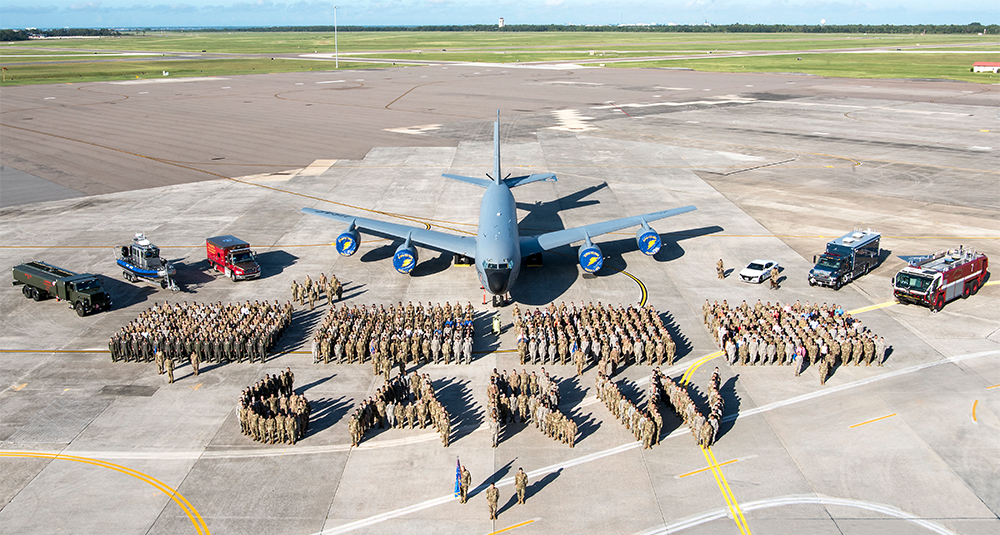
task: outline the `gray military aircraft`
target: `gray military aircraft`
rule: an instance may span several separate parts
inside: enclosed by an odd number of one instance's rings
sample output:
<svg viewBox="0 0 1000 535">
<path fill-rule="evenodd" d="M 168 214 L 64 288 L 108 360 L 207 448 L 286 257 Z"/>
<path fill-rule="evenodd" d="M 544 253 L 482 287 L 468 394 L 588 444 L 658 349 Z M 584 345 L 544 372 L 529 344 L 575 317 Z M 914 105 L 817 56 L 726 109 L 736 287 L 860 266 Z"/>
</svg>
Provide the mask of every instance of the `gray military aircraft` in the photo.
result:
<svg viewBox="0 0 1000 535">
<path fill-rule="evenodd" d="M 662 242 L 659 234 L 649 226 L 650 222 L 696 210 L 696 206 L 687 206 L 529 236 L 519 235 L 516 207 L 511 188 L 539 181 L 556 181 L 554 173 L 541 173 L 524 176 L 501 178 L 500 157 L 499 112 L 494 127 L 494 174 L 487 179 L 448 174 L 442 176 L 484 188 L 476 236 L 459 236 L 433 230 L 310 208 L 302 208 L 302 212 L 332 219 L 348 226 L 337 238 L 335 244 L 338 254 L 349 256 L 356 252 L 360 243 L 359 229 L 378 236 L 405 239 L 393 256 L 394 269 L 403 274 L 409 274 L 417 262 L 416 244 L 432 249 L 474 259 L 478 276 L 484 288 L 492 294 L 494 307 L 513 286 L 519 274 L 522 259 L 552 249 L 582 241 L 578 254 L 579 265 L 586 273 L 594 273 L 603 266 L 603 256 L 600 248 L 591 241 L 593 237 L 638 225 L 636 240 L 639 250 L 650 257 L 661 249 Z"/>
</svg>

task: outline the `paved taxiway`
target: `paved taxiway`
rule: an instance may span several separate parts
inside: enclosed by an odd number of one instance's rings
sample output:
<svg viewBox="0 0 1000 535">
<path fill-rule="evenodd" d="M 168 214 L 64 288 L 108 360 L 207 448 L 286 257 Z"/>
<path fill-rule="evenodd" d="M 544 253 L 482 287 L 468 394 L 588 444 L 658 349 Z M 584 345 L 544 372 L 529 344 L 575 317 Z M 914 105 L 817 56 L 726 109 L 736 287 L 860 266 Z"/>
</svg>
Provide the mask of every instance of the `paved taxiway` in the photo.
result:
<svg viewBox="0 0 1000 535">
<path fill-rule="evenodd" d="M 629 231 L 602 239 L 607 267 L 594 278 L 581 278 L 570 248 L 545 256 L 546 269 L 523 273 L 513 296 L 525 307 L 556 301 L 649 302 L 664 314 L 680 345 L 675 378 L 692 368 L 691 383 L 704 393 L 716 349 L 700 318 L 703 299 L 827 301 L 858 311 L 891 301 L 889 278 L 903 263 L 895 257 L 965 244 L 1000 259 L 997 98 L 993 86 L 940 82 L 849 80 L 777 75 L 731 75 L 652 70 L 556 69 L 452 65 L 420 68 L 272 75 L 188 81 L 5 88 L 0 120 L 4 199 L 11 167 L 35 180 L 0 210 L 0 263 L 5 270 L 28 257 L 102 275 L 117 304 L 112 312 L 80 318 L 59 303 L 26 301 L 16 287 L 0 286 L 0 465 L 0 525 L 13 532 L 141 533 L 488 533 L 515 526 L 509 533 L 740 533 L 734 511 L 752 533 L 995 533 L 1000 527 L 995 461 L 1000 450 L 1000 318 L 996 284 L 933 315 L 927 309 L 890 304 L 857 315 L 894 347 L 884 368 L 839 368 L 823 387 L 812 368 L 796 379 L 789 368 L 722 368 L 727 424 L 708 457 L 674 418 L 667 420 L 663 444 L 645 452 L 593 396 L 594 370 L 576 380 L 568 366 L 545 367 L 564 380 L 562 409 L 576 420 L 582 432 L 573 450 L 517 425 L 494 451 L 483 423 L 488 372 L 515 367 L 512 333 L 478 339 L 473 366 L 425 366 L 454 420 L 453 446 L 445 450 L 429 432 L 385 430 L 351 450 L 345 416 L 380 384 L 367 366 L 313 366 L 306 339 L 327 308 L 297 312 L 293 328 L 267 363 L 208 366 L 197 379 L 181 366 L 176 384 L 166 385 L 153 365 L 113 364 L 104 350 L 109 335 L 155 301 L 287 300 L 290 280 L 334 272 L 345 282 L 348 303 L 462 300 L 477 303 L 484 328 L 489 317 L 473 272 L 427 250 L 410 278 L 392 271 L 389 242 L 369 239 L 353 258 L 339 258 L 328 245 L 341 229 L 297 211 L 303 206 L 397 214 L 461 232 L 474 230 L 481 190 L 439 177 L 442 172 L 479 175 L 491 166 L 491 116 L 502 108 L 504 168 L 511 172 L 554 171 L 560 181 L 515 189 L 524 228 L 548 230 L 691 203 L 699 210 L 657 224 L 666 247 L 652 259 L 637 253 Z M 241 388 L 287 365 L 315 408 L 311 434 L 294 447 L 261 446 L 240 436 L 234 409 Z M 827 239 L 856 226 L 877 228 L 889 254 L 878 270 L 838 292 L 808 287 L 804 273 Z M 177 263 L 183 294 L 122 282 L 110 249 L 141 229 Z M 235 284 L 205 271 L 203 238 L 228 232 L 254 243 L 264 268 L 263 280 Z M 780 291 L 715 278 L 714 263 L 721 256 L 734 269 L 761 255 L 780 261 L 786 278 Z M 481 492 L 463 506 L 450 498 L 456 455 L 470 469 L 476 486 L 493 478 L 501 483 L 501 519 L 490 522 Z M 649 368 L 629 367 L 618 378 L 632 400 L 644 400 Z M 531 475 L 528 504 L 511 505 L 511 479 L 519 466 Z"/>
</svg>

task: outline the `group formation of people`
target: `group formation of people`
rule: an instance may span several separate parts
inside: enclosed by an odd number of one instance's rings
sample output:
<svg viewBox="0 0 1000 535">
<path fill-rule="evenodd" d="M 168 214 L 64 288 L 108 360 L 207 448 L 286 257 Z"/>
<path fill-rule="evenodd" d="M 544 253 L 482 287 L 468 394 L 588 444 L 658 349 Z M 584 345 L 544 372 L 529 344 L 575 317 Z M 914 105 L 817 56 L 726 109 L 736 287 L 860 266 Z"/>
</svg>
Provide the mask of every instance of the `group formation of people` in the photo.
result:
<svg viewBox="0 0 1000 535">
<path fill-rule="evenodd" d="M 577 430 L 577 424 L 558 409 L 559 401 L 559 390 L 557 382 L 542 368 L 540 376 L 522 369 L 520 375 L 514 369 L 509 375 L 506 370 L 498 373 L 495 367 L 491 374 L 488 389 L 488 405 L 487 410 L 493 448 L 498 446 L 502 427 L 507 423 L 524 423 L 533 422 L 536 427 L 549 437 L 574 447 Z"/>
<path fill-rule="evenodd" d="M 242 433 L 256 441 L 269 444 L 282 443 L 293 445 L 304 436 L 308 428 L 310 411 L 310 406 L 305 396 L 296 394 L 293 387 L 294 375 L 289 367 L 275 376 L 268 374 L 256 383 L 244 389 L 239 400 L 239 418 Z"/>
<path fill-rule="evenodd" d="M 212 303 L 185 302 L 176 304 L 155 304 L 110 337 L 109 344 L 112 361 L 149 362 L 156 360 L 159 352 L 172 370 L 174 361 L 190 360 L 195 367 L 197 361 L 209 363 L 263 361 L 291 322 L 293 309 L 290 301 L 281 306 L 278 302 Z"/>
<path fill-rule="evenodd" d="M 426 428 L 429 422 L 439 433 L 444 447 L 448 447 L 451 429 L 450 417 L 446 409 L 436 398 L 430 377 L 426 374 L 421 375 L 414 371 L 409 376 L 401 374 L 386 381 L 375 395 L 364 400 L 350 417 L 349 428 L 353 446 L 358 446 L 366 432 L 376 426 L 380 429 L 389 428 Z"/>
<path fill-rule="evenodd" d="M 726 301 L 710 303 L 707 299 L 703 306 L 703 318 L 719 345 L 725 351 L 729 365 L 794 365 L 796 377 L 811 363 L 818 365 L 822 385 L 838 361 L 844 365 L 883 365 L 887 347 L 884 337 L 877 336 L 839 306 L 815 303 L 763 303 L 759 300 L 752 307 L 744 301 L 733 309 Z"/>
<path fill-rule="evenodd" d="M 657 368 L 653 370 L 650 382 L 650 403 L 663 402 L 677 414 L 689 428 L 699 445 L 707 447 L 715 443 L 722 415 L 722 398 L 718 394 L 718 386 L 713 387 L 717 397 L 717 406 L 710 394 L 710 404 L 714 404 L 712 413 L 716 418 L 707 418 L 699 411 L 686 388 L 676 383 Z M 713 384 L 718 384 L 718 368 L 713 375 Z M 718 408 L 717 415 L 714 409 Z"/>
<path fill-rule="evenodd" d="M 659 444 L 659 438 L 663 425 L 663 420 L 657 406 L 655 388 L 648 398 L 647 408 L 645 411 L 638 407 L 621 393 L 616 383 L 603 371 L 599 371 L 596 380 L 596 388 L 598 400 L 603 401 L 611 413 L 633 432 L 636 440 L 642 442 L 645 449 L 649 449 L 655 444 Z"/>
<path fill-rule="evenodd" d="M 415 304 L 411 302 L 404 306 L 401 302 L 396 305 L 333 306 L 314 335 L 312 349 L 314 362 L 345 364 L 371 362 L 374 374 L 388 376 L 391 369 L 397 366 L 402 374 L 407 364 L 442 363 L 472 363 L 474 309 L 469 302 L 464 308 L 458 304 Z"/>
<path fill-rule="evenodd" d="M 342 285 L 335 275 L 331 275 L 331 279 L 327 279 L 325 273 L 321 273 L 319 280 L 314 282 L 307 274 L 303 283 L 299 283 L 295 280 L 292 281 L 291 286 L 292 300 L 299 302 L 303 308 L 308 302 L 310 311 L 314 309 L 317 302 L 324 294 L 327 299 L 328 304 L 332 306 L 334 302 L 334 297 L 338 301 L 342 300 L 343 289 Z"/>
<path fill-rule="evenodd" d="M 563 302 L 558 307 L 553 303 L 547 307 L 522 313 L 515 303 L 513 310 L 513 323 L 517 337 L 518 353 L 522 364 L 550 363 L 557 364 L 576 364 L 579 376 L 588 364 L 595 363 L 614 369 L 631 362 L 637 364 L 660 365 L 664 362 L 672 366 L 676 353 L 676 344 L 654 308 L 650 305 L 638 308 L 587 303 L 587 305 Z"/>
</svg>

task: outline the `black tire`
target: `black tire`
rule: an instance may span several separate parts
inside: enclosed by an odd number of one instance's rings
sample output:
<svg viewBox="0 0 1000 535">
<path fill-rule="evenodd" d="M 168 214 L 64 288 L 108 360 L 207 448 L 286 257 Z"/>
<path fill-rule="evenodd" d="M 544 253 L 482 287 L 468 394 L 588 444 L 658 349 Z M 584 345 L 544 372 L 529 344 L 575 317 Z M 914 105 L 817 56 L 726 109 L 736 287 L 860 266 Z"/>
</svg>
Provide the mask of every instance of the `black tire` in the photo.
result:
<svg viewBox="0 0 1000 535">
<path fill-rule="evenodd" d="M 34 289 L 29 286 L 23 286 L 22 289 L 22 293 L 26 298 L 31 299 L 32 297 L 33 290 Z"/>
<path fill-rule="evenodd" d="M 971 294 L 971 290 L 970 286 L 974 283 L 970 282 L 967 282 L 964 286 L 962 294 L 962 299 L 967 299 Z"/>
<path fill-rule="evenodd" d="M 230 271 L 230 278 L 235 284 L 236 280 L 236 276 L 234 271 Z"/>
<path fill-rule="evenodd" d="M 973 295 L 977 293 L 980 287 L 980 280 L 978 279 L 974 279 L 971 283 L 971 290 L 970 290 Z"/>
<path fill-rule="evenodd" d="M 74 307 L 75 310 L 78 316 L 82 317 L 86 315 L 86 311 L 82 303 L 83 302 L 77 302 Z"/>
<path fill-rule="evenodd" d="M 943 294 L 939 294 L 935 302 L 933 309 L 935 312 L 939 311 L 943 309 L 945 305 L 945 298 Z"/>
<path fill-rule="evenodd" d="M 123 276 L 126 280 L 130 282 L 134 282 L 133 276 L 132 273 L 126 270 L 123 270 Z"/>
<path fill-rule="evenodd" d="M 32 299 L 36 301 L 43 301 L 47 296 L 47 292 L 40 290 L 36 288 L 32 288 Z"/>
<path fill-rule="evenodd" d="M 160 280 L 160 287 L 163 289 L 167 289 L 168 286 L 168 282 L 166 278 Z"/>
</svg>

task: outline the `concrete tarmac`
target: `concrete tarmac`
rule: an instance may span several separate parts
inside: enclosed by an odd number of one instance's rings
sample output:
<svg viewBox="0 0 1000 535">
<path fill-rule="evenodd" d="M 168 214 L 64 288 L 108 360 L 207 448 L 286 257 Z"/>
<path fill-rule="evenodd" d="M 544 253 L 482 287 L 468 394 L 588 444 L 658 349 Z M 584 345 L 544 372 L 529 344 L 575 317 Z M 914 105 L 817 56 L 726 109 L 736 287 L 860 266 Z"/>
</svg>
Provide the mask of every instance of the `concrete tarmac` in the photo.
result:
<svg viewBox="0 0 1000 535">
<path fill-rule="evenodd" d="M 115 302 L 113 311 L 80 318 L 62 302 L 25 300 L 18 287 L 0 285 L 0 531 L 15 533 L 200 533 L 491 533 L 508 528 L 510 533 L 996 533 L 1000 527 L 995 461 L 1000 449 L 1000 291 L 994 283 L 935 314 L 926 308 L 892 304 L 891 280 L 905 256 L 965 245 L 1000 258 L 996 86 L 936 82 L 700 73 L 682 71 L 441 65 L 425 67 L 161 81 L 5 88 L 2 107 L 0 196 L 7 196 L 7 167 L 40 180 L 0 208 L 0 265 L 7 269 L 29 258 L 99 275 Z M 718 443 L 703 454 L 679 419 L 667 413 L 661 445 L 644 451 L 595 396 L 595 369 L 578 378 L 571 366 L 545 365 L 560 381 L 561 407 L 580 427 L 572 450 L 519 423 L 508 426 L 495 450 L 484 421 L 489 371 L 518 368 L 510 309 L 485 306 L 474 271 L 424 248 L 412 276 L 397 275 L 389 260 L 397 243 L 367 236 L 355 257 L 339 257 L 330 245 L 342 228 L 298 211 L 307 206 L 474 233 L 481 189 L 440 177 L 442 172 L 480 176 L 492 169 L 492 120 L 501 108 L 505 173 L 556 172 L 560 181 L 515 188 L 522 228 L 530 234 L 688 204 L 699 210 L 656 223 L 665 245 L 652 259 L 637 252 L 631 230 L 598 238 L 606 266 L 594 276 L 582 276 L 571 247 L 544 254 L 544 267 L 524 270 L 512 295 L 522 309 L 566 301 L 654 305 L 678 341 L 678 364 L 664 371 L 676 379 L 690 369 L 695 400 L 702 403 L 712 368 L 720 366 L 726 409 Z M 431 430 L 381 430 L 351 449 L 347 416 L 382 384 L 367 365 L 312 365 L 309 339 L 329 307 L 296 309 L 292 327 L 265 363 L 204 365 L 196 378 L 185 362 L 169 385 L 151 364 L 110 363 L 107 338 L 156 302 L 290 300 L 289 285 L 324 272 L 341 278 L 347 303 L 471 302 L 477 310 L 476 358 L 471 365 L 423 365 L 452 418 L 452 445 L 445 449 Z M 721 358 L 702 359 L 718 350 L 700 318 L 703 300 L 838 302 L 893 347 L 884 367 L 839 367 L 823 387 L 813 366 L 796 378 L 789 367 L 727 367 Z M 287 366 L 295 372 L 295 389 L 312 400 L 312 430 L 295 446 L 261 445 L 241 435 L 235 406 L 241 389 Z M 882 231 L 885 256 L 878 269 L 838 291 L 808 286 L 806 272 L 826 241 L 858 226 Z M 111 252 L 141 230 L 177 265 L 179 293 L 124 281 Z M 261 280 L 235 283 L 207 268 L 204 238 L 229 233 L 253 243 L 264 271 Z M 735 271 L 759 257 L 780 261 L 784 278 L 780 291 L 715 276 L 716 259 Z M 644 403 L 651 367 L 630 365 L 614 377 L 630 400 Z M 465 506 L 451 496 L 456 457 L 471 470 L 475 490 Z M 517 506 L 511 479 L 519 466 L 529 473 L 528 503 Z M 484 491 L 492 480 L 501 488 L 499 520 L 489 521 Z M 485 332 L 496 312 L 508 328 L 499 338 Z"/>
</svg>

